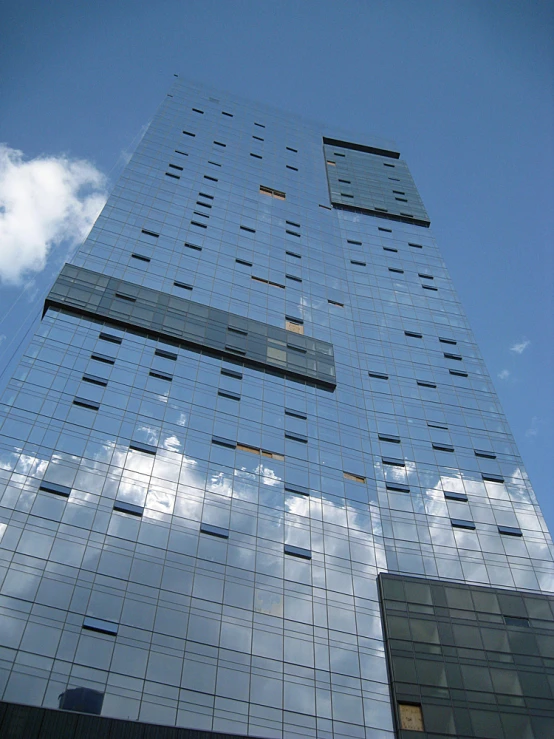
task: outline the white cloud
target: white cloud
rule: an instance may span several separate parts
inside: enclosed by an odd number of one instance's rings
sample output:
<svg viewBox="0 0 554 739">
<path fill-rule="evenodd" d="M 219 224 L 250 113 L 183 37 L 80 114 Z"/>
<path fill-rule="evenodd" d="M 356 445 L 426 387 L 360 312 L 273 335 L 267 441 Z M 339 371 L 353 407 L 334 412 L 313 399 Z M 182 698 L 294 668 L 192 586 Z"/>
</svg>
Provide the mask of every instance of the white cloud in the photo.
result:
<svg viewBox="0 0 554 739">
<path fill-rule="evenodd" d="M 525 431 L 525 436 L 528 438 L 535 438 L 539 433 L 542 422 L 540 418 L 536 416 L 532 416 L 530 427 Z"/>
<path fill-rule="evenodd" d="M 525 339 L 520 342 L 516 342 L 512 347 L 511 345 L 510 351 L 514 352 L 521 355 L 530 344 L 530 340 Z"/>
<path fill-rule="evenodd" d="M 503 369 L 498 375 L 499 379 L 504 380 L 508 379 L 509 378 L 511 374 L 509 370 L 507 369 Z"/>
<path fill-rule="evenodd" d="M 25 161 L 23 153 L 0 143 L 0 281 L 15 284 L 20 283 L 28 273 L 42 271 L 51 248 L 63 243 L 69 250 L 85 238 L 106 200 L 106 178 L 94 165 L 84 160 L 69 159 L 65 156 L 45 156 Z"/>
</svg>

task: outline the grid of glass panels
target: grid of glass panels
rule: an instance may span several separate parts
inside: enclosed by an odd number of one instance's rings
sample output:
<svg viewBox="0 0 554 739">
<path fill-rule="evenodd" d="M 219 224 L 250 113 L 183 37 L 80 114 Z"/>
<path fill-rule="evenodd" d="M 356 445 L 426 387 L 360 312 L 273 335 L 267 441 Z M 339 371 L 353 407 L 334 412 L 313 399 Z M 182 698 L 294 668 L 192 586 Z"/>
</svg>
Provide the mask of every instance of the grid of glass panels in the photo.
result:
<svg viewBox="0 0 554 739">
<path fill-rule="evenodd" d="M 254 736 L 392 739 L 393 727 L 376 581 L 378 571 L 399 572 L 550 593 L 554 591 L 552 543 L 477 347 L 430 231 L 422 227 L 333 208 L 329 195 L 322 135 L 336 135 L 302 119 L 176 80 L 73 264 L 80 267 L 204 305 L 330 343 L 334 348 L 337 388 L 333 391 L 307 385 L 114 325 L 49 309 L 1 398 L 0 457 L 0 677 L 4 700 L 56 708 L 67 691 L 85 689 L 102 694 L 101 715 Z"/>
</svg>

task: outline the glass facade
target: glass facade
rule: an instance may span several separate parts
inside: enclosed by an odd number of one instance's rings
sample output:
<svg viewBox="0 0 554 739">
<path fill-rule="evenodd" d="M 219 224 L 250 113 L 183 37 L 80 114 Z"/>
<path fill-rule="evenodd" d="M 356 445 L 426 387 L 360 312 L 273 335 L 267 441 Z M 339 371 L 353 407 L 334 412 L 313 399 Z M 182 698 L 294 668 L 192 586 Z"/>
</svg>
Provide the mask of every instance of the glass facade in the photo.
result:
<svg viewBox="0 0 554 739">
<path fill-rule="evenodd" d="M 430 230 L 429 219 L 406 165 L 391 142 L 349 140 L 344 133 L 177 78 L 88 237 L 51 289 L 40 325 L 0 399 L 0 695 L 5 702 L 70 712 L 73 722 L 120 720 L 264 738 L 383 739 L 423 736 L 515 737 L 501 710 L 481 725 L 469 680 L 482 685 L 486 701 L 516 707 L 526 739 L 542 739 L 554 732 L 543 694 L 524 691 L 521 674 L 542 672 L 554 690 L 551 605 L 554 582 L 553 545 L 481 356 Z M 490 611 L 471 595 L 471 607 L 448 602 L 449 614 L 436 610 L 447 582 L 455 592 L 486 593 L 499 604 L 503 593 L 542 609 L 541 616 Z M 448 641 L 466 621 L 486 614 L 501 620 L 490 629 L 494 647 Z M 483 648 L 536 662 L 523 669 L 506 668 L 476 653 Z M 410 601 L 409 583 L 429 587 L 437 601 Z M 422 643 L 443 648 L 412 659 Z M 512 633 L 529 635 L 523 649 L 513 645 Z M 399 672 L 394 660 L 405 659 L 405 673 Z M 411 613 L 426 613 L 413 627 Z M 444 660 L 434 673 L 427 664 Z"/>
</svg>

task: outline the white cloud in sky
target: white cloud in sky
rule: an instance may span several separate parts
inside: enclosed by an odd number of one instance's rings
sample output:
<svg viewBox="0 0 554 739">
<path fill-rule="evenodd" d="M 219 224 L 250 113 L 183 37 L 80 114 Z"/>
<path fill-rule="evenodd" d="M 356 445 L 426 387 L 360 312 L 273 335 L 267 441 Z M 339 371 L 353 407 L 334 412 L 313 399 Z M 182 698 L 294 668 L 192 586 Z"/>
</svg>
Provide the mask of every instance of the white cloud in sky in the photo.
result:
<svg viewBox="0 0 554 739">
<path fill-rule="evenodd" d="M 521 355 L 530 344 L 530 340 L 524 339 L 523 341 L 517 342 L 511 346 L 510 351 Z"/>
<path fill-rule="evenodd" d="M 504 380 L 508 379 L 509 378 L 511 374 L 509 370 L 507 369 L 503 369 L 498 375 L 499 379 Z"/>
<path fill-rule="evenodd" d="M 528 438 L 533 438 L 538 436 L 542 422 L 540 418 L 536 416 L 532 416 L 530 427 L 526 430 L 525 435 Z"/>
<path fill-rule="evenodd" d="M 42 156 L 26 161 L 22 152 L 0 143 L 0 283 L 20 284 L 28 273 L 41 271 L 44 267 L 50 250 L 61 243 L 69 250 L 83 240 L 88 233 L 106 200 L 106 177 L 92 164 L 84 160 L 72 159 L 65 156 Z"/>
</svg>

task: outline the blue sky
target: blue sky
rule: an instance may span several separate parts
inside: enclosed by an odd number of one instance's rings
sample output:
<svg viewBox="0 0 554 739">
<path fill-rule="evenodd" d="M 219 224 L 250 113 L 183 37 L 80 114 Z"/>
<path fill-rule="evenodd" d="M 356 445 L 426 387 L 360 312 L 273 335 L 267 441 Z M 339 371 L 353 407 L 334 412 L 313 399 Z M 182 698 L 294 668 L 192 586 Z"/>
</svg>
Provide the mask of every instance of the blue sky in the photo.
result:
<svg viewBox="0 0 554 739">
<path fill-rule="evenodd" d="M 554 498 L 548 464 L 553 459 L 554 296 L 554 2 L 521 1 L 319 0 L 256 2 L 233 0 L 140 0 L 6 1 L 2 13 L 0 124 L 0 199 L 24 190 L 23 206 L 9 224 L 0 208 L 0 337 L 0 372 L 5 370 L 40 311 L 40 300 L 72 244 L 77 244 L 144 127 L 165 95 L 175 73 L 340 127 L 396 140 L 409 165 L 432 221 L 432 226 L 494 382 L 550 528 L 554 531 Z M 58 184 L 55 201 L 43 204 L 38 225 L 32 220 L 44 172 Z M 35 247 L 35 270 L 17 270 L 21 260 L 31 258 L 30 241 Z"/>
</svg>

